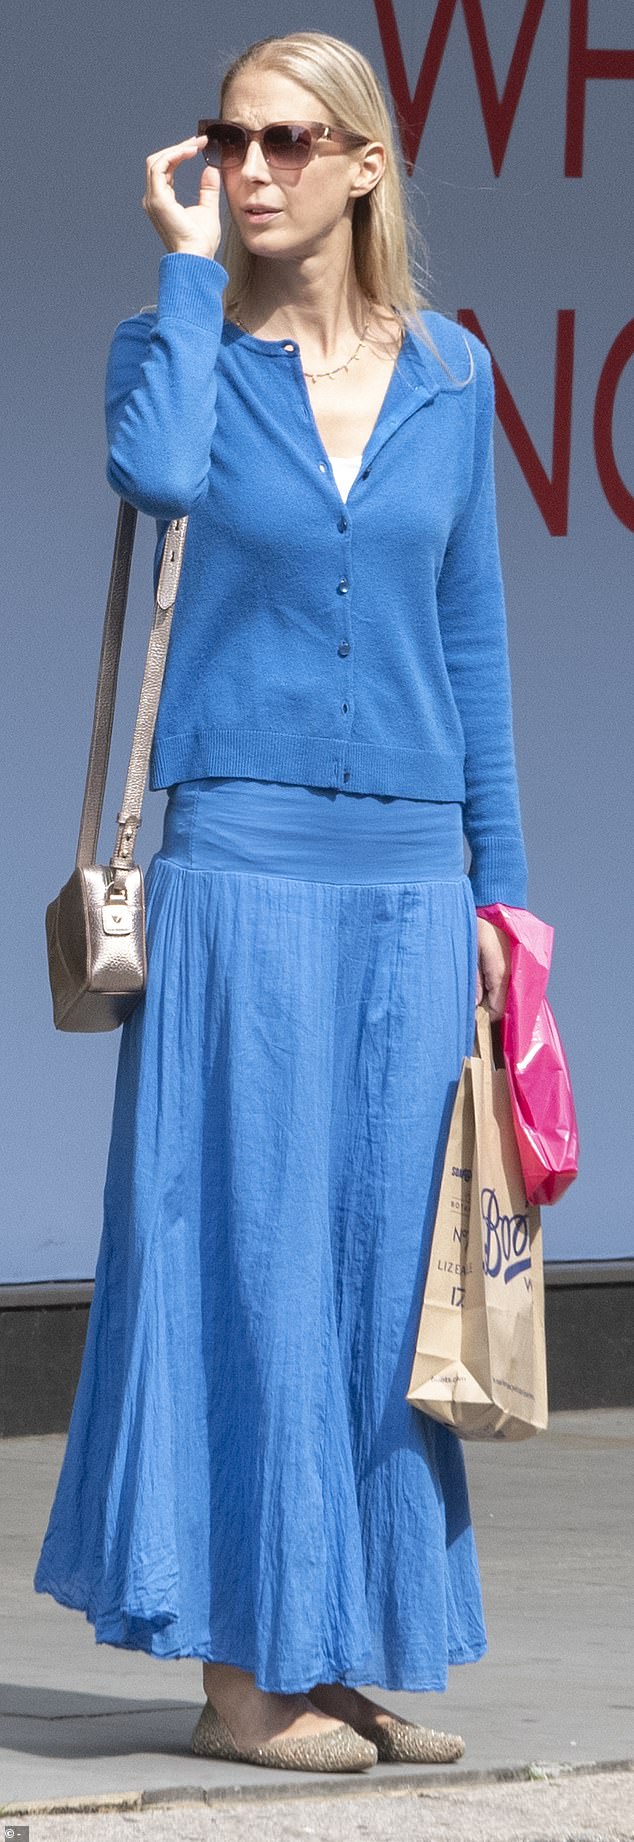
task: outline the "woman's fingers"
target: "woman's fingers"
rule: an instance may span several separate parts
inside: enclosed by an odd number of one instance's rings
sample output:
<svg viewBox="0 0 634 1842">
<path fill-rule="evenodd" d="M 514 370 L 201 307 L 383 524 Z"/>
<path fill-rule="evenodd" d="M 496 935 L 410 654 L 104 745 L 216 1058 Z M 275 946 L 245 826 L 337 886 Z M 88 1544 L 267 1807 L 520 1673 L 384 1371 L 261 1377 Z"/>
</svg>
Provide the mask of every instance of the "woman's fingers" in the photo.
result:
<svg viewBox="0 0 634 1842">
<path fill-rule="evenodd" d="M 478 917 L 478 958 L 476 988 L 476 1003 L 486 1002 L 492 1021 L 501 1018 L 504 1013 L 510 973 L 511 955 L 510 942 L 504 932 L 482 917 Z"/>
<path fill-rule="evenodd" d="M 486 1000 L 492 1022 L 501 1018 L 504 1014 L 507 989 L 507 982 L 502 985 L 495 986 L 487 991 Z"/>
<path fill-rule="evenodd" d="M 219 213 L 220 170 L 205 166 L 201 180 L 198 205 L 186 207 L 179 204 L 175 194 L 174 175 L 179 164 L 200 152 L 205 139 L 201 134 L 177 144 L 151 153 L 146 160 L 146 189 L 141 203 L 169 252 L 183 250 L 214 258 L 222 234 Z"/>
<path fill-rule="evenodd" d="M 186 141 L 156 151 L 147 156 L 146 167 L 166 168 L 177 164 L 184 158 L 191 157 L 198 149 L 199 143 L 204 141 L 205 136 L 190 136 Z"/>
</svg>

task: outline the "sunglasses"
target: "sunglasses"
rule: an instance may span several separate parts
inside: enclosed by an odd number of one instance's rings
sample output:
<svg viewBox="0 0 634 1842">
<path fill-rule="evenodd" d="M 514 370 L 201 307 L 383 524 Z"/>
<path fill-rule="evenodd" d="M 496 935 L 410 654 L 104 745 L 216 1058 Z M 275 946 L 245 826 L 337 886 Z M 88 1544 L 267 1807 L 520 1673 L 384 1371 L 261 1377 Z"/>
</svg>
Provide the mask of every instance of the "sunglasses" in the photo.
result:
<svg viewBox="0 0 634 1842">
<path fill-rule="evenodd" d="M 220 120 L 205 119 L 198 122 L 197 136 L 206 135 L 206 143 L 200 150 L 207 165 L 224 168 L 242 166 L 251 140 L 259 141 L 267 165 L 291 170 L 300 168 L 306 165 L 316 144 L 323 141 L 336 148 L 336 144 L 366 145 L 366 137 L 319 122 L 298 123 L 280 122 L 270 124 L 258 131 L 248 130 L 237 123 Z"/>
</svg>

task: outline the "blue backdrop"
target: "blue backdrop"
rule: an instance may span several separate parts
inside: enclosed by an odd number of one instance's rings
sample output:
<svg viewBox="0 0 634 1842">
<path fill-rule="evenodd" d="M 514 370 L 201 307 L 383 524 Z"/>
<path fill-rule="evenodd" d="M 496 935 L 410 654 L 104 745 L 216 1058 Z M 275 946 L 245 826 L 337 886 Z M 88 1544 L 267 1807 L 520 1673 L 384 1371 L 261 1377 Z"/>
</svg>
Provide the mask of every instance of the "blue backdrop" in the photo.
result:
<svg viewBox="0 0 634 1842">
<path fill-rule="evenodd" d="M 304 20 L 282 0 L 243 0 L 237 31 L 223 8 L 190 0 L 178 11 L 158 0 L 150 13 L 113 0 L 101 13 L 69 0 L 61 11 L 16 6 L 4 36 L 5 386 L 4 668 L 2 678 L 4 827 L 3 954 L 5 972 L 1 1281 L 89 1278 L 94 1272 L 119 1036 L 63 1036 L 53 1030 L 44 937 L 44 908 L 74 866 L 117 502 L 106 482 L 102 378 L 115 323 L 155 297 L 161 243 L 141 207 L 147 152 L 185 138 L 218 103 L 219 79 L 228 60 L 251 39 L 306 24 L 357 42 L 396 93 L 414 95 L 437 0 L 349 1 L 345 9 L 317 0 Z M 606 454 L 622 482 L 634 483 L 634 366 L 622 362 L 613 401 L 601 373 L 631 313 L 631 267 L 623 243 L 631 140 L 631 84 L 593 79 L 584 87 L 583 171 L 565 173 L 565 137 L 579 130 L 579 97 L 571 89 L 569 0 L 554 0 L 543 12 L 517 91 L 500 164 L 502 117 L 487 86 L 487 59 L 466 30 L 474 8 L 456 6 L 408 185 L 431 254 L 427 290 L 433 307 L 476 317 L 510 394 L 495 424 L 498 509 L 507 598 L 518 768 L 529 865 L 529 906 L 556 928 L 549 994 L 569 1057 L 581 1134 L 581 1175 L 563 1200 L 543 1213 L 547 1259 L 633 1255 L 631 1191 L 632 877 L 631 861 L 632 501 L 606 475 Z M 151 615 L 152 524 L 140 517 L 101 844 L 104 859 L 112 850 Z M 493 87 L 503 97 L 524 8 L 523 0 L 483 1 Z M 631 0 L 614 1 L 608 12 L 590 6 L 590 43 L 632 47 Z M 164 793 L 147 794 L 137 853 L 144 868 L 160 840 Z M 535 488 L 540 465 L 548 476 L 558 468 L 565 529 L 550 530 Z M 193 202 L 199 162 L 177 178 L 179 198 Z M 560 397 L 555 416 L 556 332 L 561 314 Z M 569 438 L 569 478 L 561 460 Z"/>
</svg>

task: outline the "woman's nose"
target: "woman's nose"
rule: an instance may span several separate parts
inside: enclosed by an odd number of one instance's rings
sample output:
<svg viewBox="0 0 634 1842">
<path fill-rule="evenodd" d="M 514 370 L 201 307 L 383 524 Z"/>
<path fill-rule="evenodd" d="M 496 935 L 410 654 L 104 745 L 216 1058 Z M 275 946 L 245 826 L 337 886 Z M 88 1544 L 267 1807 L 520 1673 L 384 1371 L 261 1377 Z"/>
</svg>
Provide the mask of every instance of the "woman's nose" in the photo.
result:
<svg viewBox="0 0 634 1842">
<path fill-rule="evenodd" d="M 263 151 L 259 143 L 255 140 L 250 140 L 242 166 L 242 170 L 250 177 L 258 175 L 268 177 L 270 170 L 265 159 Z"/>
</svg>

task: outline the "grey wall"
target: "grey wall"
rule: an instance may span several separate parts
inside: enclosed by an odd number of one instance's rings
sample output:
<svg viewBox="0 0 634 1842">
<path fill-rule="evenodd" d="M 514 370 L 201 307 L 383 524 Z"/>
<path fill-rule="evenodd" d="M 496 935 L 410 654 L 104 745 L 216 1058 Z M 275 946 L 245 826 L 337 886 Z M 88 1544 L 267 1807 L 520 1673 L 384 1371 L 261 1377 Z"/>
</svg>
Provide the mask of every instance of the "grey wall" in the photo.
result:
<svg viewBox="0 0 634 1842">
<path fill-rule="evenodd" d="M 3 105 L 5 230 L 3 780 L 3 1152 L 0 1280 L 86 1278 L 94 1274 L 119 1035 L 64 1036 L 53 1029 L 45 950 L 44 910 L 74 865 L 117 502 L 106 482 L 102 376 L 116 322 L 154 297 L 162 245 L 141 208 L 147 152 L 186 137 L 217 104 L 220 73 L 233 54 L 253 38 L 307 24 L 356 41 L 386 78 L 379 23 L 389 8 L 366 0 L 315 0 L 305 14 L 282 1 L 244 0 L 239 14 L 198 1 L 133 9 L 117 0 L 101 11 L 67 0 L 62 10 L 17 5 L 5 24 Z M 561 1202 L 544 1213 L 546 1256 L 557 1260 L 634 1254 L 630 1173 L 632 997 L 631 730 L 632 534 L 603 494 L 593 444 L 593 401 L 608 349 L 631 315 L 631 265 L 624 241 L 631 142 L 631 83 L 596 81 L 587 89 L 584 176 L 563 177 L 569 0 L 550 0 L 543 13 L 502 170 L 494 174 L 462 11 L 457 8 L 412 181 L 417 214 L 430 248 L 432 306 L 476 314 L 547 474 L 552 466 L 554 353 L 557 311 L 573 310 L 575 331 L 568 529 L 551 536 L 500 419 L 496 427 L 498 510 L 507 595 L 518 765 L 530 873 L 529 906 L 556 929 L 549 994 L 569 1056 L 581 1133 L 581 1175 Z M 106 858 L 112 849 L 150 620 L 154 526 L 140 518 L 101 846 Z M 502 91 L 524 6 L 523 0 L 483 1 L 497 87 Z M 436 7 L 427 0 L 397 0 L 396 9 L 409 87 L 413 92 Z M 633 367 L 630 362 L 617 394 L 612 437 L 621 475 L 633 490 Z M 613 0 L 608 15 L 591 5 L 591 42 L 626 47 L 634 42 L 631 0 Z M 159 843 L 165 794 L 147 794 L 137 856 L 145 868 Z M 198 182 L 192 166 L 176 183 L 182 202 L 193 202 Z"/>
</svg>

